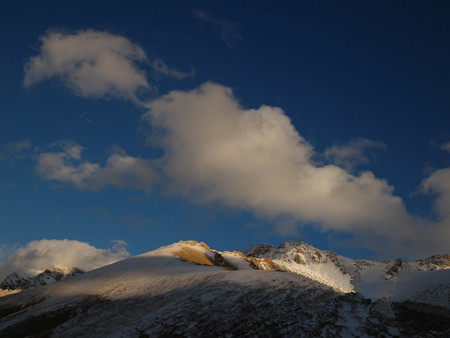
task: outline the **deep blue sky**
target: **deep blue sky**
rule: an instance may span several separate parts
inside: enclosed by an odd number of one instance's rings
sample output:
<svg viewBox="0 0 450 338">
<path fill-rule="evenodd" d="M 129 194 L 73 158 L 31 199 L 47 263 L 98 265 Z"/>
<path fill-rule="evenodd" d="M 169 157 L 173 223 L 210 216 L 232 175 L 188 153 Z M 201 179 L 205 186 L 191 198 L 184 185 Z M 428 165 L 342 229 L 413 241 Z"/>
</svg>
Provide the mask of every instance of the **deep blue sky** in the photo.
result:
<svg viewBox="0 0 450 338">
<path fill-rule="evenodd" d="M 149 62 L 137 62 L 153 89 L 144 93 L 141 99 L 150 102 L 173 90 L 189 91 L 209 81 L 230 88 L 244 110 L 265 105 L 281 108 L 297 131 L 315 150 L 311 160 L 317 168 L 333 162 L 357 177 L 364 171 L 369 171 L 395 188 L 393 195 L 400 197 L 411 215 L 439 221 L 446 218 L 446 211 L 436 214 L 433 205 L 436 195 L 420 194 L 421 182 L 439 169 L 450 167 L 450 120 L 450 4 L 446 1 L 342 1 L 283 1 L 273 2 L 235 1 L 149 1 L 105 2 L 16 1 L 0 5 L 0 187 L 1 245 L 24 245 L 31 240 L 68 238 L 86 242 L 103 249 L 114 239 L 127 241 L 130 254 L 137 254 L 183 239 L 204 241 L 217 250 L 231 250 L 262 242 L 277 245 L 287 240 L 303 240 L 324 249 L 334 250 L 353 257 L 382 257 L 382 244 L 373 253 L 361 242 L 361 246 L 341 246 L 338 241 L 354 235 L 354 231 L 340 232 L 321 226 L 318 220 L 307 222 L 298 215 L 292 221 L 299 226 L 298 231 L 274 231 L 274 225 L 280 220 L 262 215 L 250 207 L 238 207 L 219 201 L 202 204 L 188 196 L 167 193 L 165 178 L 149 194 L 129 186 L 121 187 L 107 185 L 95 191 L 66 182 L 46 178 L 36 169 L 40 154 L 59 151 L 53 145 L 61 140 L 71 140 L 84 147 L 82 159 L 103 166 L 116 145 L 135 158 L 154 160 L 164 156 L 166 151 L 145 141 L 154 130 L 141 119 L 147 108 L 125 100 L 85 97 L 78 95 L 57 76 L 40 80 L 28 87 L 24 86 L 24 69 L 30 58 L 40 54 L 40 38 L 53 31 L 68 35 L 88 29 L 126 38 L 143 49 Z M 357 156 L 368 159 L 351 168 L 323 154 L 334 146 L 347 144 L 353 140 L 365 145 Z M 194 75 L 179 79 L 160 75 L 152 69 L 151 62 L 161 58 L 169 68 Z M 434 187 L 435 192 L 448 181 L 445 175 Z M 443 234 L 448 234 L 449 223 L 443 222 Z M 20 150 L 12 142 L 23 142 Z M 407 255 L 399 248 L 398 255 Z"/>
</svg>

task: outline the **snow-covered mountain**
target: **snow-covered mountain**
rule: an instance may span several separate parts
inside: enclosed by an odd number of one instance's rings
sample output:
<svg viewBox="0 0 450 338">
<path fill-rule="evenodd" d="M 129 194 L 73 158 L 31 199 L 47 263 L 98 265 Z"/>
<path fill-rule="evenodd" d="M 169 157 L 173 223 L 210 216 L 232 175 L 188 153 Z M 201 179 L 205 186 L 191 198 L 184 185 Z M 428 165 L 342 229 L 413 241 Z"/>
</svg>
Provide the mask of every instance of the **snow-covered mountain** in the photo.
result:
<svg viewBox="0 0 450 338">
<path fill-rule="evenodd" d="M 435 305 L 448 305 L 450 300 L 442 295 L 450 285 L 441 285 L 442 277 L 450 283 L 449 277 L 450 271 L 440 272 L 436 271 L 450 269 L 450 255 L 437 255 L 411 262 L 404 261 L 400 259 L 383 261 L 353 260 L 329 251 L 320 250 L 303 242 L 288 241 L 277 248 L 269 245 L 258 245 L 247 248 L 244 253 L 248 256 L 268 259 L 272 261 L 276 270 L 292 272 L 306 276 L 312 279 L 332 287 L 336 290 L 342 292 L 357 292 L 374 301 L 381 298 L 403 301 L 408 299 L 412 300 L 416 293 L 423 292 L 428 289 L 433 289 L 434 293 L 422 301 Z"/>
<path fill-rule="evenodd" d="M 61 268 L 53 266 L 48 269 L 46 269 L 42 272 L 34 276 L 32 276 L 22 273 L 14 272 L 7 276 L 0 284 L 0 289 L 5 290 L 14 290 L 18 289 L 21 290 L 49 284 L 74 276 L 80 274 L 84 273 L 84 271 L 80 269 L 76 268 Z"/>
<path fill-rule="evenodd" d="M 218 252 L 201 243 L 189 241 L 174 244 L 45 286 L 41 286 L 0 298 L 0 337 L 23 336 L 64 336 L 68 337 L 91 336 L 143 337 L 210 336 L 331 336 L 450 336 L 450 281 L 449 256 L 435 256 L 425 260 L 413 262 L 393 261 L 378 262 L 370 261 L 355 261 L 330 252 L 320 250 L 302 242 L 288 242 L 278 247 L 263 245 L 252 246 L 243 251 Z M 376 299 L 377 293 L 384 295 Z"/>
</svg>

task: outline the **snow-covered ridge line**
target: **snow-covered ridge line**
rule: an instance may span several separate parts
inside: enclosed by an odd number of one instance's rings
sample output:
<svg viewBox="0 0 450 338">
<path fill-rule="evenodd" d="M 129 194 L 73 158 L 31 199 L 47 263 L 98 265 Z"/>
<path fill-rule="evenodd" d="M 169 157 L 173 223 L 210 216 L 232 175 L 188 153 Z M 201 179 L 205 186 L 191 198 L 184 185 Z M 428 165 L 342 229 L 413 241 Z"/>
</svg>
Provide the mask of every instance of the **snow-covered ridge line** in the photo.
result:
<svg viewBox="0 0 450 338">
<path fill-rule="evenodd" d="M 174 250 L 173 255 L 196 264 L 213 265 L 239 270 L 260 270 L 295 273 L 303 276 L 332 288 L 338 293 L 360 292 L 369 298 L 375 299 L 397 297 L 396 294 L 405 294 L 398 289 L 398 285 L 402 285 L 412 272 L 426 272 L 450 269 L 450 255 L 435 255 L 425 259 L 409 262 L 398 259 L 385 261 L 353 260 L 329 251 L 320 250 L 304 242 L 289 241 L 277 247 L 261 244 L 249 247 L 242 252 L 238 251 L 227 251 L 221 252 L 210 248 L 204 243 L 199 243 L 195 241 L 180 241 Z M 426 284 L 426 286 L 438 287 L 435 282 Z M 438 275 L 427 274 L 429 280 Z M 417 285 L 417 292 L 422 291 L 421 285 Z M 372 285 L 377 285 L 376 289 Z"/>
<path fill-rule="evenodd" d="M 341 256 L 333 252 L 321 250 L 303 242 L 290 241 L 276 247 L 270 245 L 262 244 L 251 246 L 241 251 L 226 251 L 222 252 L 211 249 L 207 244 L 192 241 L 183 241 L 163 247 L 149 253 L 137 256 L 142 257 L 156 254 L 179 259 L 200 265 L 221 267 L 230 270 L 258 270 L 290 273 L 295 274 L 316 282 L 341 294 L 356 292 L 360 293 L 365 297 L 374 300 L 381 299 L 403 300 L 418 297 L 423 300 L 427 299 L 428 303 L 447 306 L 448 300 L 445 296 L 450 288 L 450 255 L 435 255 L 425 259 L 409 262 L 398 259 L 385 261 L 355 260 Z M 20 290 L 53 283 L 81 273 L 79 269 L 63 269 L 52 267 L 35 276 L 26 276 L 15 273 L 8 276 L 0 285 L 0 289 L 7 290 L 2 294 L 7 294 L 9 290 Z M 447 272 L 439 274 L 431 272 L 441 270 L 447 270 Z"/>
</svg>

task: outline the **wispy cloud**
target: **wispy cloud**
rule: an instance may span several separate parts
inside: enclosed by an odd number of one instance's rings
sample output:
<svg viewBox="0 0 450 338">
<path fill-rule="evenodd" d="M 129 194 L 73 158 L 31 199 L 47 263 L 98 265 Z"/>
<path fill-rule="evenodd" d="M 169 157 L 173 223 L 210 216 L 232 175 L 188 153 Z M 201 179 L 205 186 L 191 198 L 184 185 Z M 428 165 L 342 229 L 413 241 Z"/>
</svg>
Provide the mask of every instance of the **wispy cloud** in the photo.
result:
<svg viewBox="0 0 450 338">
<path fill-rule="evenodd" d="M 71 268 L 76 267 L 88 271 L 126 258 L 130 255 L 126 249 L 126 242 L 117 240 L 113 242 L 113 247 L 108 249 L 99 249 L 92 246 L 87 243 L 73 240 L 50 240 L 44 239 L 39 241 L 32 241 L 25 246 L 17 249 L 4 261 L 0 263 L 0 281 L 4 279 L 9 273 L 16 272 L 34 275 L 40 273 L 45 269 L 54 266 L 65 268 Z"/>
<path fill-rule="evenodd" d="M 158 74 L 160 74 L 180 80 L 188 77 L 192 77 L 191 78 L 195 76 L 195 71 L 193 67 L 191 67 L 190 72 L 186 73 L 173 68 L 169 68 L 163 59 L 159 58 L 157 58 L 157 59 L 153 61 L 153 67 L 154 71 Z"/>
<path fill-rule="evenodd" d="M 129 156 L 125 152 L 116 150 L 116 152 L 108 158 L 104 167 L 101 167 L 99 163 L 93 163 L 82 159 L 81 155 L 82 151 L 82 147 L 72 141 L 63 141 L 58 143 L 62 151 L 41 153 L 38 157 L 37 171 L 42 178 L 57 181 L 63 183 L 72 183 L 79 189 L 86 189 L 96 191 L 107 186 L 128 187 L 135 189 L 142 190 L 149 193 L 152 187 L 159 179 L 159 175 L 153 170 L 151 161 Z"/>
<path fill-rule="evenodd" d="M 365 138 L 358 138 L 350 141 L 346 144 L 340 145 L 335 145 L 325 150 L 324 155 L 326 160 L 331 162 L 348 170 L 352 170 L 357 166 L 363 164 L 369 164 L 373 158 L 373 153 L 367 153 L 372 150 L 386 148 L 385 143 L 370 140 Z"/>
<path fill-rule="evenodd" d="M 14 141 L 0 146 L 0 160 L 11 159 L 17 158 L 22 156 L 25 152 L 30 151 L 32 148 L 31 142 L 28 140 L 21 140 L 17 141 Z"/>
<path fill-rule="evenodd" d="M 207 23 L 217 30 L 219 30 L 221 38 L 226 45 L 230 48 L 232 48 L 236 42 L 242 39 L 240 32 L 240 25 L 237 23 L 229 21 L 223 18 L 215 17 L 200 9 L 193 10 L 193 16 L 199 21 Z"/>
</svg>

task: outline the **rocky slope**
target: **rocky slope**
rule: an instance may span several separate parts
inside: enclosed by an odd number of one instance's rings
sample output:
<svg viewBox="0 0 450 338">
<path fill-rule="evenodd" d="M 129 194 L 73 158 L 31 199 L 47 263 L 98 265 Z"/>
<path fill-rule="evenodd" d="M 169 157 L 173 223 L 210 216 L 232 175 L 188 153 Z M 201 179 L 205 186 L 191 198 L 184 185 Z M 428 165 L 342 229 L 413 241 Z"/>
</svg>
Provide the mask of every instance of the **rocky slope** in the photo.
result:
<svg viewBox="0 0 450 338">
<path fill-rule="evenodd" d="M 0 298 L 0 337 L 31 336 L 77 337 L 81 336 L 154 337 L 200 336 L 204 337 L 297 336 L 406 336 L 417 337 L 450 336 L 449 271 L 446 259 L 431 259 L 430 263 L 411 262 L 411 269 L 441 269 L 438 271 L 423 271 L 409 272 L 402 268 L 398 268 L 398 276 L 392 276 L 388 273 L 395 262 L 353 261 L 332 253 L 321 251 L 304 243 L 288 242 L 278 248 L 262 245 L 251 247 L 243 252 L 218 252 L 201 243 L 189 241 L 178 243 L 55 283 Z M 356 281 L 366 286 L 368 282 L 388 283 L 407 282 L 407 277 L 434 274 L 432 286 L 409 288 L 415 292 L 401 301 L 373 300 L 354 290 Z M 430 298 L 433 290 L 441 294 L 441 298 L 448 299 L 440 306 L 411 297 L 419 294 L 426 300 Z M 373 272 L 377 277 L 366 275 Z"/>
</svg>

